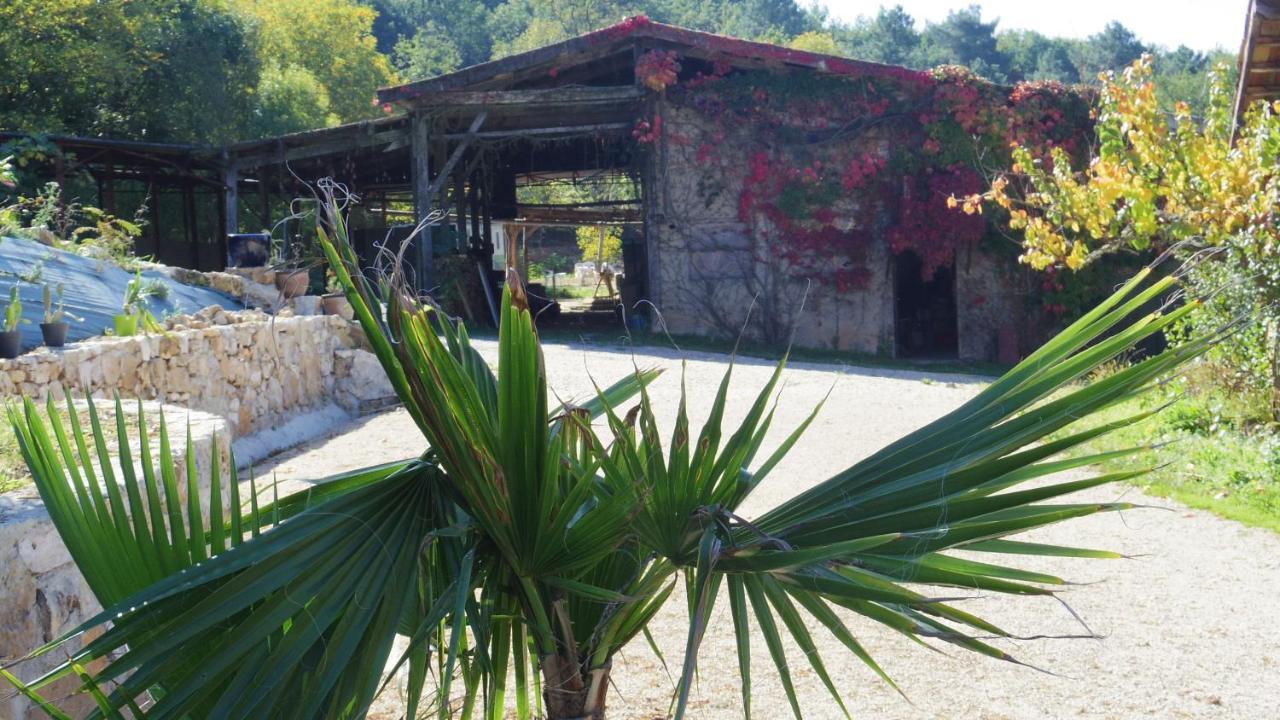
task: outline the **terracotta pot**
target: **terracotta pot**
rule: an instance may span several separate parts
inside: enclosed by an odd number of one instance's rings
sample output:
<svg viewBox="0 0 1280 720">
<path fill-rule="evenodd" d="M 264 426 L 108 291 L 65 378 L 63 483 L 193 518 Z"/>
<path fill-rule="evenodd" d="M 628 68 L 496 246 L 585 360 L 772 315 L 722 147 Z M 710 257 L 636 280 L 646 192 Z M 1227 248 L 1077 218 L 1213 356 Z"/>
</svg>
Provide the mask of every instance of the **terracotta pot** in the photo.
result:
<svg viewBox="0 0 1280 720">
<path fill-rule="evenodd" d="M 65 322 L 56 322 L 54 323 L 41 323 L 40 326 L 45 346 L 50 347 L 61 347 L 65 345 L 69 324 Z"/>
<path fill-rule="evenodd" d="M 18 357 L 21 353 L 21 331 L 18 330 L 0 333 L 0 358 L 11 359 Z"/>
<path fill-rule="evenodd" d="M 139 317 L 137 315 L 119 314 L 114 316 L 113 320 L 115 335 L 119 337 L 125 337 L 137 335 Z"/>
<path fill-rule="evenodd" d="M 330 293 L 322 296 L 321 300 L 324 314 L 329 315 L 336 315 L 348 320 L 353 319 L 354 315 L 353 309 L 349 301 L 343 293 Z"/>
<path fill-rule="evenodd" d="M 310 283 L 309 271 L 303 269 L 279 271 L 275 273 L 275 285 L 285 298 L 292 298 L 305 295 Z"/>
</svg>

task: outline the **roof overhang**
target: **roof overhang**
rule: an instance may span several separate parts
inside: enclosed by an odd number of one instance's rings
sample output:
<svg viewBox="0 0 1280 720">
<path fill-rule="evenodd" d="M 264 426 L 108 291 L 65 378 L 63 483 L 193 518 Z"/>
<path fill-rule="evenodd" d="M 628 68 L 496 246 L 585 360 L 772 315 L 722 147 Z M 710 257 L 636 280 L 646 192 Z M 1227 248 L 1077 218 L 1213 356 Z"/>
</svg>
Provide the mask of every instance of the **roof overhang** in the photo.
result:
<svg viewBox="0 0 1280 720">
<path fill-rule="evenodd" d="M 1238 123 L 1247 106 L 1257 100 L 1280 100 L 1280 0 L 1251 0 L 1246 20 L 1244 37 L 1239 60 L 1240 76 L 1236 95 L 1235 118 Z"/>
<path fill-rule="evenodd" d="M 382 103 L 405 103 L 430 102 L 436 94 L 460 90 L 494 90 L 514 87 L 539 77 L 554 81 L 558 70 L 617 55 L 642 44 L 678 50 L 682 55 L 755 67 L 799 67 L 837 75 L 881 76 L 928 83 L 930 77 L 927 72 L 889 65 L 803 51 L 776 45 L 745 40 L 655 22 L 638 15 L 612 26 L 540 48 L 469 67 L 436 77 L 382 89 L 377 96 Z"/>
</svg>

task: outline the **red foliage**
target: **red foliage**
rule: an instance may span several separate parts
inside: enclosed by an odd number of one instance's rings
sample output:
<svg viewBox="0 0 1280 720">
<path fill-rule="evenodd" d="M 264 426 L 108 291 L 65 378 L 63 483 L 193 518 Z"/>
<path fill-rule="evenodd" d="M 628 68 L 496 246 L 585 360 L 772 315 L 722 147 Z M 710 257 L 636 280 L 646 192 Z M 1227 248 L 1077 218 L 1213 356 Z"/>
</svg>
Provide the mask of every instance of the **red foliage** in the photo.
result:
<svg viewBox="0 0 1280 720">
<path fill-rule="evenodd" d="M 645 86 L 657 92 L 663 92 L 667 87 L 676 84 L 681 67 L 677 59 L 677 54 L 672 51 L 650 50 L 638 58 L 634 67 L 635 77 Z"/>
<path fill-rule="evenodd" d="M 809 201 L 812 196 L 822 197 L 843 184 L 820 159 L 802 167 L 791 166 L 773 158 L 764 150 L 750 155 L 748 169 L 739 198 L 739 218 L 758 235 L 766 234 L 771 238 L 763 243 L 774 258 L 784 261 L 793 276 L 831 283 L 841 292 L 864 286 L 871 275 L 865 265 L 868 250 L 873 240 L 872 234 L 863 228 L 840 228 L 835 210 L 828 205 L 814 205 Z M 849 167 L 874 172 L 880 165 L 874 157 L 850 162 Z M 783 207 L 784 197 L 799 203 L 799 207 Z"/>
<path fill-rule="evenodd" d="M 1007 158 L 1011 141 L 1046 148 L 1056 143 L 1070 151 L 1088 124 L 1087 102 L 1058 83 L 1022 83 L 1010 91 L 984 81 L 962 68 L 941 68 L 931 73 L 876 66 L 747 42 L 753 57 L 821 65 L 826 74 L 732 73 L 723 61 L 680 82 L 672 97 L 710 121 L 710 129 L 694 140 L 669 130 L 665 137 L 672 145 L 695 144 L 694 161 L 728 178 L 741 177 L 737 215 L 756 239 L 760 254 L 785 262 L 791 276 L 832 284 L 841 291 L 864 285 L 870 275 L 864 264 L 874 236 L 869 229 L 889 213 L 886 239 L 893 253 L 915 251 L 921 258 L 925 278 L 955 261 L 957 251 L 977 245 L 987 234 L 987 219 L 981 215 L 967 215 L 948 206 L 947 199 L 983 191 L 982 177 L 971 166 L 977 156 L 996 162 Z M 662 92 L 676 85 L 677 56 L 655 50 L 641 57 L 636 77 Z M 744 127 L 755 133 L 759 148 L 744 161 L 717 150 L 730 134 L 740 137 Z M 699 47 L 742 55 L 745 41 L 698 34 Z M 661 135 L 661 117 L 638 123 L 633 135 L 642 142 L 655 142 Z M 858 137 L 872 126 L 876 129 L 862 142 Z"/>
<path fill-rule="evenodd" d="M 637 122 L 632 131 L 632 135 L 637 141 L 647 144 L 657 142 L 662 136 L 662 119 L 660 115 L 655 115 L 652 122 L 642 119 Z"/>
<path fill-rule="evenodd" d="M 932 278 L 937 269 L 952 265 L 957 249 L 976 246 L 986 233 L 986 219 L 980 214 L 966 215 L 948 207 L 948 199 L 953 195 L 960 197 L 982 191 L 982 179 L 973 169 L 963 166 L 954 166 L 947 170 L 930 174 L 922 184 L 923 188 L 908 185 L 898 204 L 898 222 L 889 232 L 890 249 L 895 254 L 912 250 L 922 258 L 922 275 L 926 280 Z"/>
<path fill-rule="evenodd" d="M 614 25 L 589 33 L 585 36 L 591 44 L 619 39 L 627 37 L 639 29 L 649 26 L 653 22 L 646 16 L 642 14 L 629 17 Z"/>
</svg>

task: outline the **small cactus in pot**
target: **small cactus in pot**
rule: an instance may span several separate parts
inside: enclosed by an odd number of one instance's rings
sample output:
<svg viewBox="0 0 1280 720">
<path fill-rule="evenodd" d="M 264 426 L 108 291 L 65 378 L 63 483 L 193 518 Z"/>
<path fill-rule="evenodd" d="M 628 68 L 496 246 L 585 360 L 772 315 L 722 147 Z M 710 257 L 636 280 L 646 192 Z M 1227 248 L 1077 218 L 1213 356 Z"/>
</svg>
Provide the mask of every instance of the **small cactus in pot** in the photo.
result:
<svg viewBox="0 0 1280 720">
<path fill-rule="evenodd" d="M 20 325 L 27 321 L 22 318 L 23 308 L 18 287 L 16 284 L 11 288 L 9 300 L 5 308 L 3 330 L 0 334 L 0 358 L 10 359 L 18 357 L 21 352 L 21 336 Z"/>
<path fill-rule="evenodd" d="M 69 327 L 68 318 L 76 319 L 65 311 L 64 300 L 64 285 L 60 282 L 55 288 L 47 284 L 43 288 L 44 316 L 40 325 L 44 343 L 48 347 L 64 347 Z"/>
</svg>

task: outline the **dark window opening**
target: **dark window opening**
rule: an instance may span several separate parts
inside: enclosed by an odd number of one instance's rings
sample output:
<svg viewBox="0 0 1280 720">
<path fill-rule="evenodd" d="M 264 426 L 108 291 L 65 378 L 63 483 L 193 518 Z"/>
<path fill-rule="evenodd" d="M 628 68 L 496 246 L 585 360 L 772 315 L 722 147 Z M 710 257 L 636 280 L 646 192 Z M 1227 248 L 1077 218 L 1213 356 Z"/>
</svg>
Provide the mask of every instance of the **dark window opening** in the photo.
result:
<svg viewBox="0 0 1280 720">
<path fill-rule="evenodd" d="M 931 278 L 926 280 L 922 274 L 922 262 L 918 255 L 908 251 L 894 256 L 894 283 L 896 356 L 907 358 L 954 358 L 958 356 L 958 334 L 954 268 L 948 267 L 938 268 Z"/>
</svg>

